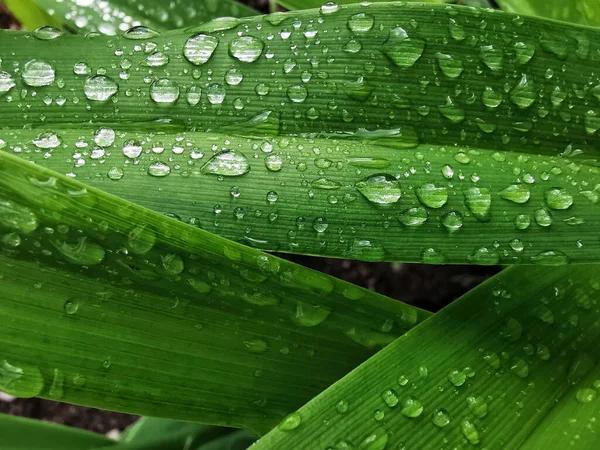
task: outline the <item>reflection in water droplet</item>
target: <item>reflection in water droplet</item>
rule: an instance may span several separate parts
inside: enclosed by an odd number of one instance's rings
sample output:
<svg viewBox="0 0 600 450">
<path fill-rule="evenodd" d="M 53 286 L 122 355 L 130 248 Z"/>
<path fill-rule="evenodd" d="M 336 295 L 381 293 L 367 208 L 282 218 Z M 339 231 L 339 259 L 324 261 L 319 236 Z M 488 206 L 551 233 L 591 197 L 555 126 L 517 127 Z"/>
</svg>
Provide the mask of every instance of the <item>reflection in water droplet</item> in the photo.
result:
<svg viewBox="0 0 600 450">
<path fill-rule="evenodd" d="M 177 83 L 167 78 L 163 78 L 155 81 L 150 87 L 150 95 L 153 101 L 160 104 L 174 104 L 178 100 L 180 93 L 179 87 Z"/>
<path fill-rule="evenodd" d="M 262 40 L 251 36 L 242 36 L 232 40 L 229 45 L 229 52 L 231 56 L 243 62 L 251 63 L 257 61 L 264 49 L 264 44 Z"/>
<path fill-rule="evenodd" d="M 24 83 L 32 87 L 42 87 L 51 85 L 55 79 L 55 71 L 49 63 L 39 60 L 29 60 L 23 67 L 22 73 L 21 75 Z"/>
<path fill-rule="evenodd" d="M 118 92 L 118 85 L 115 81 L 108 77 L 103 75 L 95 75 L 86 79 L 84 83 L 84 94 L 88 100 L 97 101 L 106 101 Z"/>
<path fill-rule="evenodd" d="M 186 41 L 183 52 L 186 59 L 191 63 L 195 65 L 201 65 L 207 63 L 219 44 L 219 39 L 213 36 L 204 34 L 195 34 Z"/>
<path fill-rule="evenodd" d="M 419 60 L 423 53 L 425 48 L 425 41 L 415 38 L 410 38 L 404 28 L 398 27 L 391 30 L 388 38 L 384 44 L 382 50 L 398 67 L 403 68 L 411 67 Z"/>
<path fill-rule="evenodd" d="M 356 183 L 355 187 L 367 200 L 374 204 L 385 205 L 392 204 L 398 202 L 402 195 L 402 192 L 398 180 L 390 174 L 379 174 L 377 175 L 373 175 L 363 180 Z"/>
<path fill-rule="evenodd" d="M 415 192 L 419 200 L 423 205 L 431 208 L 438 209 L 442 207 L 447 203 L 448 199 L 448 192 L 446 187 L 439 187 L 433 184 L 426 184 L 419 187 L 415 188 Z"/>
<path fill-rule="evenodd" d="M 245 155 L 239 151 L 231 150 L 226 150 L 215 155 L 202 167 L 201 171 L 205 174 L 210 174 L 226 176 L 238 176 L 246 174 L 250 171 L 250 165 Z"/>
</svg>

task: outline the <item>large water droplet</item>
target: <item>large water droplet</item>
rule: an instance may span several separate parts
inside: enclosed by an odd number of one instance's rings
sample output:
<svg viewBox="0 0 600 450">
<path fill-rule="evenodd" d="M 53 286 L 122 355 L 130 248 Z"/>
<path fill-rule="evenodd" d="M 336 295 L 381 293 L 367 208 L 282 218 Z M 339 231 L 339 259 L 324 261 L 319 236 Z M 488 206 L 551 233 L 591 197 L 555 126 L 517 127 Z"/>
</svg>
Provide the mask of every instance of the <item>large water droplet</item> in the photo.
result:
<svg viewBox="0 0 600 450">
<path fill-rule="evenodd" d="M 62 255 L 67 260 L 72 263 L 77 265 L 88 266 L 100 264 L 104 260 L 105 254 L 104 248 L 92 241 L 86 237 L 79 237 L 76 243 L 71 243 L 57 239 L 51 239 L 50 242 Z"/>
<path fill-rule="evenodd" d="M 438 60 L 438 64 L 443 74 L 449 78 L 454 79 L 460 76 L 464 70 L 463 61 L 449 54 L 438 52 L 436 55 Z"/>
<path fill-rule="evenodd" d="M 482 60 L 487 67 L 494 72 L 502 70 L 504 66 L 504 53 L 502 48 L 498 48 L 492 45 L 485 45 L 481 47 L 481 51 L 480 55 Z"/>
<path fill-rule="evenodd" d="M 141 142 L 134 140 L 129 140 L 124 143 L 123 148 L 123 154 L 127 157 L 133 159 L 138 157 L 142 154 L 143 148 Z"/>
<path fill-rule="evenodd" d="M 264 42 L 256 37 L 248 36 L 242 36 L 232 40 L 229 45 L 229 52 L 231 56 L 243 62 L 251 63 L 257 61 L 264 49 Z"/>
<path fill-rule="evenodd" d="M 22 364 L 10 363 L 7 359 L 0 362 L 0 390 L 10 395 L 22 398 L 29 398 L 37 396 L 41 393 L 44 387 L 44 380 L 38 367 L 27 364 Z"/>
<path fill-rule="evenodd" d="M 177 101 L 179 97 L 180 91 L 179 87 L 177 83 L 167 78 L 163 78 L 155 81 L 150 87 L 150 95 L 153 101 L 160 104 L 173 104 Z"/>
<path fill-rule="evenodd" d="M 486 402 L 483 397 L 479 396 L 471 396 L 467 398 L 467 403 L 470 410 L 476 417 L 481 419 L 487 415 L 488 411 L 488 406 Z"/>
<path fill-rule="evenodd" d="M 415 192 L 419 200 L 423 205 L 431 208 L 438 209 L 442 207 L 447 203 L 448 199 L 448 192 L 446 187 L 439 187 L 433 184 L 426 184 L 419 187 L 415 188 Z"/>
<path fill-rule="evenodd" d="M 51 26 L 41 26 L 33 31 L 32 34 L 35 38 L 42 40 L 53 40 L 64 35 L 65 34 L 63 31 Z"/>
<path fill-rule="evenodd" d="M 519 108 L 524 109 L 529 107 L 535 102 L 536 98 L 536 94 L 534 86 L 532 81 L 527 78 L 527 74 L 523 74 L 522 78 L 516 86 L 512 90 L 510 94 L 511 101 L 519 107 Z"/>
<path fill-rule="evenodd" d="M 148 174 L 154 177 L 163 177 L 168 176 L 171 172 L 171 167 L 165 163 L 161 162 L 153 162 L 148 168 Z"/>
<path fill-rule="evenodd" d="M 103 75 L 96 75 L 87 78 L 84 83 L 84 94 L 88 100 L 97 101 L 106 101 L 118 92 L 118 85 L 115 81 L 108 77 Z"/>
<path fill-rule="evenodd" d="M 250 166 L 248 161 L 244 154 L 238 151 L 232 150 L 226 150 L 213 156 L 201 169 L 202 173 L 226 176 L 237 176 L 247 174 L 250 170 Z"/>
<path fill-rule="evenodd" d="M 422 413 L 424 408 L 421 402 L 417 399 L 409 396 L 403 401 L 401 409 L 401 413 L 406 417 L 413 418 L 419 417 Z"/>
<path fill-rule="evenodd" d="M 552 209 L 559 210 L 565 210 L 570 208 L 573 204 L 573 197 L 570 192 L 565 189 L 561 188 L 553 188 L 545 191 L 545 201 L 548 207 Z"/>
<path fill-rule="evenodd" d="M 383 428 L 379 428 L 374 432 L 372 433 L 363 440 L 358 446 L 358 450 L 383 450 L 386 448 L 389 438 L 388 434 Z M 344 449 L 351 450 L 351 447 L 343 447 Z M 342 448 L 338 444 L 335 448 Z"/>
<path fill-rule="evenodd" d="M 449 95 L 446 99 L 446 104 L 438 106 L 438 109 L 442 115 L 453 123 L 456 124 L 463 122 L 465 118 L 465 111 L 462 107 L 457 106 Z"/>
<path fill-rule="evenodd" d="M 347 26 L 351 31 L 359 33 L 363 33 L 369 31 L 373 28 L 375 19 L 372 15 L 365 13 L 358 13 L 353 15 L 348 19 Z"/>
<path fill-rule="evenodd" d="M 0 71 L 0 95 L 1 95 L 7 92 L 11 89 L 16 85 L 15 81 L 9 73 L 2 71 Z"/>
<path fill-rule="evenodd" d="M 278 425 L 278 429 L 282 431 L 291 431 L 297 429 L 301 425 L 302 419 L 298 412 L 293 412 L 295 413 L 290 414 L 283 419 Z"/>
<path fill-rule="evenodd" d="M 448 425 L 451 421 L 449 413 L 444 409 L 440 408 L 442 409 L 439 409 L 435 410 L 432 416 L 432 421 L 437 427 L 442 428 Z"/>
<path fill-rule="evenodd" d="M 321 306 L 317 306 L 302 302 L 298 302 L 296 309 L 292 317 L 293 321 L 298 325 L 302 327 L 313 327 L 318 325 L 325 321 L 329 315 L 331 311 Z"/>
<path fill-rule="evenodd" d="M 522 183 L 518 185 L 512 185 L 502 190 L 499 194 L 502 198 L 518 204 L 523 204 L 529 201 L 531 194 L 528 187 Z"/>
<path fill-rule="evenodd" d="M 300 85 L 291 85 L 287 91 L 287 95 L 290 100 L 295 103 L 301 103 L 305 101 L 308 95 L 308 91 L 304 86 Z"/>
<path fill-rule="evenodd" d="M 395 407 L 399 402 L 399 398 L 397 392 L 393 389 L 386 389 L 381 393 L 381 397 L 384 402 L 391 408 Z"/>
<path fill-rule="evenodd" d="M 55 133 L 49 132 L 45 132 L 40 134 L 32 141 L 35 146 L 40 149 L 52 149 L 56 148 L 61 145 L 61 141 L 59 137 Z"/>
<path fill-rule="evenodd" d="M 29 60 L 24 66 L 21 75 L 24 83 L 32 87 L 42 87 L 51 85 L 55 79 L 55 69 L 48 63 L 41 60 Z"/>
<path fill-rule="evenodd" d="M 476 426 L 473 422 L 468 419 L 463 419 L 460 423 L 460 427 L 463 434 L 470 444 L 475 445 L 480 442 L 480 435 L 478 430 Z"/>
<path fill-rule="evenodd" d="M 491 195 L 488 189 L 484 188 L 472 187 L 463 191 L 465 198 L 465 204 L 476 219 L 481 222 L 488 222 L 491 218 Z"/>
<path fill-rule="evenodd" d="M 410 38 L 405 30 L 401 27 L 398 27 L 391 30 L 388 38 L 384 44 L 382 50 L 398 67 L 405 68 L 411 67 L 419 60 L 423 53 L 425 48 L 425 41 L 415 38 Z"/>
<path fill-rule="evenodd" d="M 412 227 L 421 225 L 425 223 L 428 219 L 428 213 L 426 209 L 422 207 L 415 207 L 409 209 L 405 211 L 400 215 L 399 220 L 403 225 Z"/>
<path fill-rule="evenodd" d="M 185 58 L 191 63 L 195 65 L 201 65 L 206 63 L 211 57 L 218 46 L 219 42 L 218 38 L 210 35 L 202 34 L 195 34 L 186 41 L 183 51 Z"/>
<path fill-rule="evenodd" d="M 402 192 L 398 180 L 390 174 L 376 174 L 356 183 L 355 187 L 366 199 L 375 204 L 383 205 L 392 204 L 398 202 L 402 195 Z"/>
<path fill-rule="evenodd" d="M 122 35 L 125 39 L 134 40 L 144 40 L 151 39 L 160 35 L 158 32 L 148 27 L 144 26 L 135 26 L 125 31 Z"/>
</svg>

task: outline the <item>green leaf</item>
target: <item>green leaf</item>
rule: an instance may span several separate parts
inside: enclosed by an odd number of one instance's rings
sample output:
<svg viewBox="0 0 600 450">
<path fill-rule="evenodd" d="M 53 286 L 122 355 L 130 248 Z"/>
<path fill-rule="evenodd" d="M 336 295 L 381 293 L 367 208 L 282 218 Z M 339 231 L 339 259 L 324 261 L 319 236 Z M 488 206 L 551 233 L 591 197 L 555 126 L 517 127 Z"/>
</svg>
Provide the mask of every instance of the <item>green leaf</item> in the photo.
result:
<svg viewBox="0 0 600 450">
<path fill-rule="evenodd" d="M 0 317 L 4 317 L 0 345 L 0 390 L 16 396 L 45 398 L 144 415 L 248 428 L 259 433 L 267 430 L 284 415 L 299 406 L 430 314 L 418 309 L 224 239 L 101 192 L 0 151 L 0 227 L 2 231 L 0 259 Z"/>
<path fill-rule="evenodd" d="M 83 450 L 99 448 L 115 448 L 116 442 L 105 436 L 73 428 L 58 425 L 46 422 L 1 414 L 0 419 L 0 433 L 2 437 L 0 444 L 0 450 Z"/>
<path fill-rule="evenodd" d="M 355 4 L 360 3 L 355 0 L 341 0 L 333 2 L 326 2 L 319 0 L 275 0 L 278 4 L 290 10 L 302 10 L 314 8 L 320 8 L 323 6 L 323 11 L 331 11 L 337 8 L 335 7 L 341 5 Z M 410 1 L 418 1 L 422 3 L 449 3 L 454 0 L 407 0 Z M 386 2 L 389 3 L 389 0 L 371 0 L 371 3 L 382 3 Z"/>
<path fill-rule="evenodd" d="M 19 33 L 0 33 L 0 45 L 15 52 L 4 57 L 3 68 L 18 67 L 21 72 L 7 72 L 15 86 L 2 96 L 0 137 L 6 150 L 154 210 L 201 223 L 206 230 L 262 249 L 371 260 L 493 264 L 595 262 L 600 254 L 598 232 L 600 188 L 597 149 L 600 144 L 600 79 L 596 71 L 600 31 L 494 12 L 438 5 L 379 4 L 342 7 L 331 15 L 315 11 L 216 21 L 188 30 L 153 36 L 96 37 L 64 36 L 44 42 Z M 31 87 L 36 81 L 22 74 L 30 61 L 45 61 L 57 72 L 48 87 Z M 213 55 L 190 52 L 202 41 Z M 308 44 L 305 57 L 299 57 L 294 50 Z M 47 68 L 41 62 L 28 67 Z M 339 29 L 335 36 L 326 30 Z"/>
<path fill-rule="evenodd" d="M 177 0 L 166 2 L 151 0 L 110 0 L 101 2 L 93 1 L 61 0 L 34 0 L 38 5 L 53 16 L 67 25 L 70 29 L 82 32 L 99 32 L 111 35 L 117 34 L 135 26 L 145 26 L 157 31 L 193 26 L 205 20 L 226 16 L 239 17 L 256 15 L 256 11 L 235 0 Z"/>
<path fill-rule="evenodd" d="M 578 394 L 580 388 L 596 392 L 600 350 L 597 343 L 600 332 L 600 285 L 597 280 L 597 265 L 570 268 L 512 267 L 483 284 L 397 340 L 286 419 L 252 449 L 301 448 L 307 441 L 315 448 L 356 448 L 360 449 L 407 448 L 471 448 L 475 445 L 490 449 L 545 448 L 542 442 L 551 442 L 550 448 L 594 448 L 598 446 L 598 425 L 590 419 L 599 402 L 591 395 Z"/>
<path fill-rule="evenodd" d="M 61 23 L 36 5 L 35 0 L 4 0 L 4 2 L 11 12 L 19 21 L 26 30 L 33 30 L 39 27 L 48 25 L 57 27 L 61 27 Z"/>
<path fill-rule="evenodd" d="M 574 0 L 566 4 L 561 0 L 496 0 L 500 7 L 507 11 L 520 14 L 545 17 L 558 20 L 592 26 L 600 26 L 600 3 L 595 0 Z"/>
</svg>

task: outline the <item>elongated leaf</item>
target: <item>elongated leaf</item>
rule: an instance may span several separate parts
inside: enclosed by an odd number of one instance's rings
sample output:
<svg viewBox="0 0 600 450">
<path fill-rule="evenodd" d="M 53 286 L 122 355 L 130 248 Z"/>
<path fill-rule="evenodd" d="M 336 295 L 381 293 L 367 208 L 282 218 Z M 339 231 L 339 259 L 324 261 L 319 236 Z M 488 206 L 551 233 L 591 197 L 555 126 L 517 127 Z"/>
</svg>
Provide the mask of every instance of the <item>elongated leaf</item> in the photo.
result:
<svg viewBox="0 0 600 450">
<path fill-rule="evenodd" d="M 19 21 L 25 29 L 31 30 L 48 25 L 58 27 L 62 24 L 37 6 L 33 0 L 4 0 L 4 2 L 11 12 Z"/>
<path fill-rule="evenodd" d="M 260 432 L 272 426 L 280 417 L 318 393 L 384 345 L 429 315 L 425 312 L 324 275 L 231 242 L 105 194 L 0 151 L 0 225 L 3 233 L 0 257 L 0 321 L 3 331 L 0 338 L 0 390 L 21 397 L 35 396 L 145 415 L 243 427 Z"/>
<path fill-rule="evenodd" d="M 497 0 L 497 2 L 504 10 L 520 14 L 541 16 L 563 21 L 577 23 L 585 25 L 596 26 L 600 26 L 600 3 L 595 0 L 574 0 L 567 3 L 560 0 Z"/>
<path fill-rule="evenodd" d="M 471 448 L 475 445 L 490 449 L 546 448 L 542 443 L 551 441 L 550 448 L 596 448 L 600 442 L 597 425 L 584 415 L 597 409 L 594 384 L 600 353 L 597 343 L 600 332 L 599 285 L 596 276 L 598 267 L 591 265 L 573 269 L 529 267 L 509 269 L 472 291 L 383 350 L 281 423 L 279 427 L 260 440 L 253 450 L 300 448 L 308 441 L 313 448 L 354 448 L 363 449 L 404 448 Z"/>
<path fill-rule="evenodd" d="M 141 25 L 159 31 L 192 26 L 209 19 L 226 16 L 237 17 L 251 16 L 257 14 L 254 10 L 235 0 L 175 0 L 167 2 L 152 0 L 114 0 L 100 1 L 56 0 L 34 0 L 37 5 L 65 24 L 70 28 L 82 32 L 99 32 L 112 35 L 122 32 L 132 27 Z M 24 8 L 19 6 L 15 3 L 15 8 Z"/>
<path fill-rule="evenodd" d="M 10 72 L 15 86 L 3 96 L 0 133 L 5 149 L 155 210 L 198 222 L 207 230 L 263 249 L 363 259 L 486 264 L 529 262 L 553 263 L 597 261 L 600 250 L 598 219 L 599 183 L 595 149 L 600 145 L 597 122 L 600 80 L 595 71 L 599 31 L 469 8 L 434 5 L 381 4 L 341 7 L 336 13 L 305 12 L 248 19 L 210 22 L 191 30 L 156 36 L 99 37 L 94 39 L 66 36 L 44 42 L 19 33 L 1 33 L 0 45 L 15 52 L 5 56 L 3 66 L 24 68 L 28 62 L 46 60 L 56 72 L 50 87 L 28 87 L 28 76 Z M 197 53 L 201 41 L 208 45 L 208 53 Z M 296 49 L 308 45 L 304 57 Z"/>
<path fill-rule="evenodd" d="M 0 444 L 0 450 L 84 450 L 100 448 L 114 448 L 116 442 L 102 435 L 40 421 L 2 414 L 0 418 L 0 433 L 2 437 Z"/>
<path fill-rule="evenodd" d="M 343 0 L 332 2 L 325 2 L 318 0 L 277 0 L 277 3 L 291 10 L 299 10 L 323 7 L 323 11 L 333 11 L 340 5 L 354 4 L 359 3 L 355 0 Z M 410 1 L 418 1 L 422 3 L 451 3 L 453 0 L 407 0 Z M 383 0 L 373 0 L 369 3 L 389 3 L 389 1 Z"/>
</svg>

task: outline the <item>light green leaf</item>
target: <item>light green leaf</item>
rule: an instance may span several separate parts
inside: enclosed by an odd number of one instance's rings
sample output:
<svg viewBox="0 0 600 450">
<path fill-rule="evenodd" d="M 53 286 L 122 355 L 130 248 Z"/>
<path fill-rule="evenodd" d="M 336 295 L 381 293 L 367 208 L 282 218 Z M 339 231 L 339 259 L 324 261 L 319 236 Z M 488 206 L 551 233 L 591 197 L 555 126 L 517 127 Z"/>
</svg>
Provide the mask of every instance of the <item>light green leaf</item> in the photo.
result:
<svg viewBox="0 0 600 450">
<path fill-rule="evenodd" d="M 335 10 L 340 5 L 356 4 L 360 2 L 353 0 L 340 0 L 333 2 L 329 2 L 318 0 L 276 0 L 277 3 L 290 10 L 302 10 L 314 8 L 319 8 L 323 7 L 322 10 L 326 12 Z M 454 0 L 407 0 L 410 1 L 418 1 L 422 3 L 450 3 Z M 370 3 L 389 3 L 389 0 L 371 0 Z"/>
<path fill-rule="evenodd" d="M 476 445 L 486 449 L 551 448 L 590 449 L 599 445 L 598 424 L 590 419 L 599 404 L 592 394 L 596 392 L 600 350 L 597 343 L 600 332 L 600 286 L 596 277 L 598 266 L 592 265 L 573 268 L 516 267 L 508 269 L 469 293 L 390 345 L 286 419 L 255 446 L 253 450 L 300 448 L 308 441 L 313 448 L 395 449 L 400 448 L 442 448 L 469 449 Z M 579 393 L 580 389 L 590 389 L 588 397 Z"/>
<path fill-rule="evenodd" d="M 101 192 L 0 151 L 0 221 L 2 251 L 0 255 L 0 313 L 3 329 L 0 338 L 0 390 L 16 396 L 45 398 L 144 415 L 240 427 L 263 432 L 374 353 L 430 314 L 415 308 L 194 228 Z"/>
<path fill-rule="evenodd" d="M 44 42 L 19 33 L 0 33 L 0 46 L 14 50 L 4 58 L 3 68 L 20 68 L 5 75 L 16 85 L 2 96 L 0 137 L 6 150 L 152 209 L 175 215 L 228 238 L 265 249 L 361 259 L 484 264 L 592 262 L 600 255 L 598 233 L 600 188 L 597 149 L 600 144 L 600 78 L 596 71 L 600 31 L 535 19 L 522 19 L 503 13 L 437 5 L 376 4 L 347 6 L 330 15 L 314 11 L 212 22 L 187 30 L 133 40 L 136 36 L 86 38 L 68 35 Z M 46 69 L 54 81 L 28 77 L 30 68 Z M 309 44 L 304 57 L 298 57 L 295 49 Z"/>
<path fill-rule="evenodd" d="M 58 425 L 46 422 L 0 414 L 0 450 L 84 450 L 100 448 L 115 448 L 116 442 L 105 436 L 73 428 Z"/>
<path fill-rule="evenodd" d="M 99 32 L 111 35 L 118 34 L 134 26 L 144 26 L 159 31 L 192 26 L 209 19 L 227 16 L 236 17 L 251 16 L 257 14 L 254 10 L 235 0 L 176 0 L 167 2 L 152 0 L 115 0 L 101 1 L 55 0 L 34 0 L 40 7 L 51 14 L 58 20 L 66 24 L 70 29 L 82 32 Z"/>
<path fill-rule="evenodd" d="M 560 0 L 496 0 L 500 7 L 507 11 L 522 14 L 539 16 L 569 22 L 592 26 L 600 26 L 600 3 L 596 0 L 574 0 L 567 2 Z"/>
<path fill-rule="evenodd" d="M 34 0 L 4 0 L 4 2 L 11 12 L 19 21 L 24 28 L 28 30 L 33 30 L 39 27 L 50 25 L 56 27 L 60 27 L 61 23 L 43 10 L 36 4 Z"/>
</svg>

